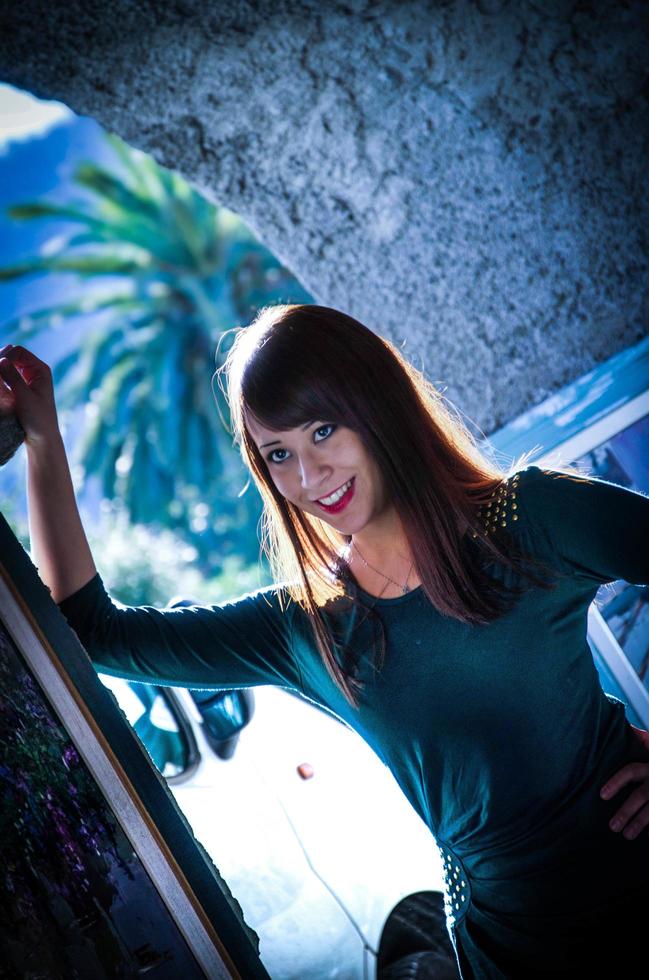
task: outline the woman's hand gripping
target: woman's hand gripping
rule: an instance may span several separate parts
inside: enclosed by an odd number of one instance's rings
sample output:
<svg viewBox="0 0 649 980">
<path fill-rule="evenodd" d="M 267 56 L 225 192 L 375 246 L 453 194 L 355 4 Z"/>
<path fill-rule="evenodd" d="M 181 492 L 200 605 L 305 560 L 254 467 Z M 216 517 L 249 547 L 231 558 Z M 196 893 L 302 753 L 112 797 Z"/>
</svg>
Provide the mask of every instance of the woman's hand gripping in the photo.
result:
<svg viewBox="0 0 649 980">
<path fill-rule="evenodd" d="M 25 433 L 25 440 L 28 446 L 35 446 L 44 441 L 50 440 L 59 433 L 51 370 L 49 366 L 24 347 L 10 344 L 0 347 L 0 411 L 11 412 L 15 414 Z"/>
</svg>

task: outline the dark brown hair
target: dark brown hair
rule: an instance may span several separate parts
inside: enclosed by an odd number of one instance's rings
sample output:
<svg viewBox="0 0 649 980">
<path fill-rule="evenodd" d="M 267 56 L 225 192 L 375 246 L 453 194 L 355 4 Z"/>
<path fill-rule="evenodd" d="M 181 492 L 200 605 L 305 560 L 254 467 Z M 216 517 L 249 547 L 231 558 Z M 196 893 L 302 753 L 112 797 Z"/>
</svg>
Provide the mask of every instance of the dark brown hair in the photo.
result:
<svg viewBox="0 0 649 980">
<path fill-rule="evenodd" d="M 487 535 L 479 511 L 506 477 L 527 462 L 527 452 L 506 471 L 486 456 L 451 403 L 387 341 L 345 313 L 317 305 L 285 305 L 264 308 L 249 327 L 239 329 L 219 376 L 224 371 L 235 440 L 264 501 L 262 542 L 277 581 L 285 583 L 291 598 L 302 606 L 312 622 L 316 643 L 329 672 L 351 703 L 356 704 L 360 685 L 335 656 L 335 637 L 323 614 L 323 606 L 346 593 L 346 566 L 339 553 L 349 540 L 324 521 L 293 506 L 277 489 L 245 423 L 246 412 L 270 430 L 287 430 L 318 419 L 354 429 L 378 465 L 416 559 L 416 568 L 429 601 L 443 614 L 469 624 L 487 624 L 507 610 L 524 589 L 494 580 L 486 566 L 495 561 L 541 587 L 554 588 L 553 582 L 532 572 L 542 566 L 518 552 L 506 535 Z"/>
</svg>

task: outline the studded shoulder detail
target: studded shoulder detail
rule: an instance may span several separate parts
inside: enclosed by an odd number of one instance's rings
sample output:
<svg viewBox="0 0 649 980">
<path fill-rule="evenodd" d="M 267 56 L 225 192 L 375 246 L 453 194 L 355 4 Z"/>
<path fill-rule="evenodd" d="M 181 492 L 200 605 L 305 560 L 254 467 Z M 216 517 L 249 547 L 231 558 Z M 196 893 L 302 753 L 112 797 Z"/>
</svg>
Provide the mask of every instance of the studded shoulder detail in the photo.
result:
<svg viewBox="0 0 649 980">
<path fill-rule="evenodd" d="M 500 528 L 506 527 L 510 521 L 514 522 L 518 521 L 518 511 L 517 495 L 520 473 L 516 473 L 514 476 L 504 481 L 494 490 L 489 499 L 477 512 L 483 523 L 485 533 L 489 534 Z M 472 537 L 477 538 L 478 534 L 473 532 Z"/>
</svg>

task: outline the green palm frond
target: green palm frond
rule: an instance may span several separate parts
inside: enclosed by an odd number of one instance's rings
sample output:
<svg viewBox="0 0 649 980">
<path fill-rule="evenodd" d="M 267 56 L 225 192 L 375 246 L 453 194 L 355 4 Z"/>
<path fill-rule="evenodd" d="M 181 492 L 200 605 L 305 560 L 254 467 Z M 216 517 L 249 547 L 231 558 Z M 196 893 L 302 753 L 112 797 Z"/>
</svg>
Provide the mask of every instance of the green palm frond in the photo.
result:
<svg viewBox="0 0 649 980">
<path fill-rule="evenodd" d="M 128 311 L 140 305 L 140 301 L 131 295 L 117 294 L 113 293 L 107 296 L 91 295 L 83 299 L 59 303 L 51 307 L 45 307 L 27 314 L 21 315 L 4 323 L 3 329 L 7 336 L 14 336 L 22 345 L 46 329 L 55 328 L 77 317 L 97 313 L 104 310 L 119 311 Z"/>
<path fill-rule="evenodd" d="M 0 281 L 7 281 L 37 272 L 48 273 L 75 273 L 82 277 L 107 276 L 135 276 L 145 267 L 143 262 L 134 258 L 124 258 L 117 255 L 100 254 L 92 255 L 86 254 L 77 256 L 56 256 L 36 257 L 12 267 L 6 267 L 0 271 Z"/>
<path fill-rule="evenodd" d="M 147 224 L 155 231 L 159 228 L 159 208 L 156 201 L 146 194 L 133 189 L 129 185 L 107 170 L 93 163 L 88 162 L 77 165 L 74 177 L 76 183 L 90 191 L 99 200 L 102 213 L 108 218 L 115 216 L 124 216 L 127 222 L 131 220 L 133 215 L 137 215 L 140 222 Z"/>
</svg>

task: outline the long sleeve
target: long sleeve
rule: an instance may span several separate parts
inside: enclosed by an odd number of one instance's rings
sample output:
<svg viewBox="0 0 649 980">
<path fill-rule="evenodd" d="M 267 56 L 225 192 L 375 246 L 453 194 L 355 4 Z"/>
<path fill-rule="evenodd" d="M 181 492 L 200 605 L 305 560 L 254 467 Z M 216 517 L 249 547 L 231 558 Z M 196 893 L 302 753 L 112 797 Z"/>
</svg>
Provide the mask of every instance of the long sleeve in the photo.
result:
<svg viewBox="0 0 649 980">
<path fill-rule="evenodd" d="M 636 585 L 649 585 L 649 496 L 594 477 L 579 477 L 530 465 L 521 475 L 519 502 L 526 519 L 533 531 L 537 550 L 565 574 L 582 577 L 595 583 L 605 583 L 620 579 Z"/>
<path fill-rule="evenodd" d="M 96 576 L 75 593 L 58 604 L 99 671 L 136 680 L 187 687 L 232 688 L 265 684 L 301 688 L 299 670 L 291 651 L 291 608 L 286 592 L 279 587 L 263 589 L 219 606 L 196 606 L 166 610 L 146 606 L 132 607 L 116 602 L 107 594 L 100 576 Z"/>
</svg>

